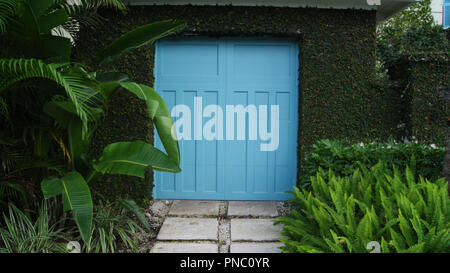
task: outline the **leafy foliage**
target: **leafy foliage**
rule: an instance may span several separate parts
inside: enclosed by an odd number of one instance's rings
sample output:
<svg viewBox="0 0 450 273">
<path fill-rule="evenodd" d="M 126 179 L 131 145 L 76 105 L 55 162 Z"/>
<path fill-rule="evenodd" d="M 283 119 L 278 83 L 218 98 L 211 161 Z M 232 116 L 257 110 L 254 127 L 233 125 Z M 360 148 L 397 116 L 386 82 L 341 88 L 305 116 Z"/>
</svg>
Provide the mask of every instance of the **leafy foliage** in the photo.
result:
<svg viewBox="0 0 450 273">
<path fill-rule="evenodd" d="M 131 218 L 127 215 L 127 211 L 119 207 L 118 203 L 112 203 L 106 204 L 101 202 L 95 207 L 92 234 L 90 244 L 89 243 L 90 248 L 85 248 L 85 252 L 98 253 L 115 253 L 120 246 L 121 249 L 125 248 L 133 250 L 137 249 L 137 245 L 139 241 L 138 233 L 143 231 L 141 227 Z"/>
<path fill-rule="evenodd" d="M 65 210 L 71 210 L 73 214 L 75 221 L 78 226 L 82 239 L 88 243 L 91 230 L 93 205 L 88 185 L 82 176 L 77 172 L 69 172 L 63 178 L 49 177 L 43 180 L 42 185 L 42 190 L 45 198 L 47 199 L 55 196 L 62 195 L 63 202 Z"/>
<path fill-rule="evenodd" d="M 62 196 L 65 211 L 71 210 L 84 242 L 89 245 L 91 235 L 93 206 L 88 182 L 97 180 L 103 173 L 117 173 L 140 176 L 149 168 L 165 171 L 179 172 L 179 152 L 177 140 L 171 136 L 172 121 L 167 107 L 159 95 L 151 87 L 130 82 L 127 76 L 120 73 L 108 71 L 93 71 L 85 65 L 70 62 L 71 52 L 73 44 L 69 37 L 58 32 L 74 20 L 73 16 L 84 10 L 95 10 L 101 6 L 114 7 L 121 10 L 125 8 L 120 0 L 83 0 L 76 5 L 67 0 L 24 0 L 10 1 L 2 0 L 0 7 L 0 28 L 4 28 L 3 34 L 9 42 L 5 48 L 7 53 L 4 59 L 0 59 L 0 81 L 1 115 L 0 124 L 6 123 L 9 127 L 2 138 L 1 147 L 7 146 L 8 150 L 18 149 L 24 158 L 36 160 L 42 164 L 29 164 L 19 171 L 10 167 L 4 169 L 1 174 L 8 178 L 15 172 L 28 177 L 33 170 L 30 180 L 42 180 L 41 187 L 45 198 Z M 157 150 L 151 144 L 124 142 L 111 144 L 99 158 L 92 157 L 88 150 L 91 137 L 96 128 L 110 98 L 120 90 L 134 94 L 148 105 L 148 115 L 155 125 L 164 143 L 165 152 Z M 101 61 L 113 59 L 140 46 L 170 34 L 183 28 L 186 23 L 167 20 L 143 26 L 125 34 L 101 52 Z M 58 169 L 47 163 L 54 160 L 66 168 Z M 17 167 L 18 161 L 9 166 Z"/>
<path fill-rule="evenodd" d="M 124 54 L 131 50 L 135 49 L 144 45 L 153 43 L 158 39 L 166 36 L 171 33 L 182 29 L 185 27 L 185 23 L 182 21 L 165 20 L 142 26 L 135 29 L 131 32 L 129 32 L 118 39 L 111 44 L 98 54 L 97 59 L 100 65 L 104 65 L 118 58 L 122 54 Z"/>
<path fill-rule="evenodd" d="M 450 61 L 443 59 L 436 58 L 423 61 L 410 61 L 406 62 L 402 65 L 394 66 L 390 69 L 397 70 L 400 81 L 403 82 L 402 86 L 410 98 L 410 109 L 406 112 L 410 119 L 410 135 L 415 136 L 418 141 L 425 143 L 434 143 L 444 145 L 446 144 L 448 126 L 446 117 L 448 117 L 450 113 L 449 103 L 440 99 L 437 91 L 440 86 L 450 86 Z"/>
<path fill-rule="evenodd" d="M 14 14 L 16 14 L 18 7 L 18 1 L 16 0 L 0 0 L 0 34 L 6 31 L 6 28 L 9 23 L 13 20 L 14 16 Z"/>
<path fill-rule="evenodd" d="M 37 212 L 38 216 L 34 223 L 31 218 L 12 204 L 9 206 L 9 215 L 3 214 L 3 220 L 5 224 L 4 228 L 0 226 L 0 253 L 41 253 L 58 252 L 56 253 L 66 252 L 66 248 L 68 231 L 58 228 L 59 220 L 55 223 L 52 218 L 54 218 L 48 204 L 45 201 L 40 207 Z"/>
<path fill-rule="evenodd" d="M 411 5 L 408 9 L 404 10 L 377 27 L 377 39 L 376 37 L 378 68 L 379 74 L 387 74 L 389 78 L 388 82 L 395 83 L 394 91 L 400 96 L 393 100 L 395 104 L 402 105 L 401 110 L 398 114 L 397 124 L 402 126 L 402 136 L 410 137 L 415 136 L 420 141 L 444 145 L 447 132 L 447 126 L 444 117 L 448 116 L 448 104 L 439 100 L 437 93 L 438 86 L 450 86 L 450 64 L 449 59 L 450 45 L 448 41 L 448 30 L 443 29 L 441 25 L 435 24 L 431 9 L 431 0 L 421 0 Z M 384 84 L 384 89 L 388 89 L 392 86 Z"/>
<path fill-rule="evenodd" d="M 21 207 L 29 209 L 31 204 L 36 201 L 37 197 L 37 189 L 34 184 L 29 181 L 13 176 L 0 178 L 0 211 L 4 211 L 8 206 L 9 203 L 16 203 L 21 205 Z"/>
<path fill-rule="evenodd" d="M 101 173 L 107 172 L 111 174 L 121 174 L 138 176 L 143 178 L 145 174 L 145 169 L 149 166 L 156 170 L 171 172 L 177 172 L 181 171 L 177 165 L 166 157 L 165 154 L 151 145 L 146 143 L 137 141 L 138 142 L 119 142 L 108 145 L 105 149 L 102 155 L 94 164 L 94 168 Z"/>
<path fill-rule="evenodd" d="M 403 58 L 407 58 L 415 60 L 419 60 L 423 58 L 440 54 L 448 54 L 450 47 L 445 32 L 441 25 L 435 25 L 431 10 L 431 0 L 421 0 L 411 5 L 411 7 L 401 12 L 378 27 L 377 32 L 377 53 L 380 60 L 387 63 Z"/>
<path fill-rule="evenodd" d="M 144 213 L 140 207 L 138 206 L 134 200 L 126 199 L 118 199 L 118 203 L 122 206 L 121 207 L 127 210 L 131 213 L 135 215 L 137 219 L 142 226 L 150 232 L 151 228 Z"/>
<path fill-rule="evenodd" d="M 0 226 L 0 253 L 65 253 L 69 250 L 67 244 L 69 240 L 74 241 L 80 240 L 72 228 L 61 228 L 61 223 L 69 219 L 60 218 L 52 204 L 47 201 L 42 203 L 37 212 L 36 219 L 14 206 L 10 205 L 9 210 L 9 214 L 3 214 L 3 218 L 5 226 Z M 140 234 L 143 230 L 128 214 L 129 208 L 121 208 L 117 202 L 105 204 L 101 200 L 95 208 L 90 238 L 89 244 L 84 245 L 81 250 L 85 252 L 96 253 L 113 253 L 120 249 L 136 250 Z M 137 205 L 134 210 L 138 210 Z"/>
<path fill-rule="evenodd" d="M 0 94 L 5 92 L 19 82 L 31 79 L 41 78 L 55 82 L 65 90 L 77 113 L 83 123 L 83 130 L 87 131 L 88 122 L 93 119 L 89 105 L 98 104 L 98 95 L 97 101 L 93 100 L 98 93 L 99 87 L 99 83 L 87 74 L 80 65 L 62 64 L 57 63 L 53 64 L 45 64 L 42 60 L 30 59 L 0 59 L 0 82 L 1 86 L 0 90 Z"/>
<path fill-rule="evenodd" d="M 359 168 L 359 164 L 363 164 L 369 168 L 377 164 L 380 160 L 385 162 L 390 166 L 395 166 L 399 168 L 406 165 L 410 165 L 417 173 L 417 174 L 429 179 L 437 179 L 441 170 L 445 151 L 443 147 L 432 146 L 428 145 L 410 142 L 394 143 L 395 142 L 387 143 L 356 144 L 349 145 L 338 141 L 324 140 L 320 140 L 313 145 L 311 150 L 306 154 L 304 163 L 302 166 L 302 175 L 300 178 L 300 186 L 305 187 L 309 187 L 311 179 L 319 169 L 326 176 L 327 170 L 332 169 L 337 176 L 350 176 Z"/>
<path fill-rule="evenodd" d="M 289 239 L 279 239 L 286 244 L 283 248 L 283 252 L 334 252 L 338 253 L 349 252 L 363 253 L 368 252 L 367 244 L 372 241 L 379 242 L 382 253 L 395 252 L 450 252 L 450 201 L 447 191 L 447 184 L 444 179 L 439 179 L 432 182 L 420 176 L 417 180 L 412 170 L 407 167 L 404 173 L 395 168 L 393 172 L 388 168 L 386 163 L 381 162 L 371 168 L 367 168 L 363 165 L 350 176 L 337 176 L 330 170 L 327 177 L 319 172 L 311 181 L 311 191 L 296 189 L 292 200 L 294 208 L 290 216 L 278 218 L 277 223 L 284 224 L 283 233 Z"/>
</svg>

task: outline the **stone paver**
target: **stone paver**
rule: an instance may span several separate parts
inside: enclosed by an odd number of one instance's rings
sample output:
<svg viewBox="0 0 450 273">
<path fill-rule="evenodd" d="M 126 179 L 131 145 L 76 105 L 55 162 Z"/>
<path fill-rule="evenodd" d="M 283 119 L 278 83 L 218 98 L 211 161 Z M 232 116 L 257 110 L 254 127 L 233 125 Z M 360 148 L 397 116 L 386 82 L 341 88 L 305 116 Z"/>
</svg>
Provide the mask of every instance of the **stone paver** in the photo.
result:
<svg viewBox="0 0 450 273">
<path fill-rule="evenodd" d="M 274 217 L 278 216 L 277 211 L 277 202 L 251 201 L 229 201 L 228 212 L 228 216 L 243 216 L 266 217 Z"/>
<path fill-rule="evenodd" d="M 213 201 L 191 200 L 175 200 L 172 205 L 169 212 L 169 216 L 195 216 L 193 215 L 202 216 L 218 216 L 219 212 L 220 201 Z"/>
<path fill-rule="evenodd" d="M 151 253 L 218 253 L 218 245 L 214 243 L 206 242 L 158 242 L 152 247 Z"/>
<path fill-rule="evenodd" d="M 218 240 L 218 220 L 214 218 L 215 219 L 206 218 L 187 218 L 171 217 L 167 217 L 164 222 L 157 236 L 157 240 Z"/>
<path fill-rule="evenodd" d="M 280 247 L 284 245 L 283 243 L 279 242 L 260 242 L 256 243 L 252 242 L 233 242 L 231 245 L 230 249 L 230 253 L 281 253 L 281 251 Z"/>
<path fill-rule="evenodd" d="M 274 220 L 272 219 L 231 219 L 231 238 L 232 242 L 235 241 L 278 241 L 278 239 L 282 237 L 281 233 L 282 229 L 282 225 L 273 226 Z"/>
<path fill-rule="evenodd" d="M 275 217 L 278 216 L 277 206 L 282 203 L 276 202 L 244 201 L 212 201 L 190 200 L 175 200 L 164 203 L 155 203 L 153 207 L 157 208 L 157 212 L 161 211 L 161 216 L 157 213 L 151 213 L 150 217 L 158 217 L 164 220 L 157 236 L 157 240 L 151 250 L 152 253 L 275 253 L 280 253 L 282 244 L 278 239 L 283 237 L 281 233 L 282 229 L 281 225 L 274 226 Z M 160 204 L 165 205 L 160 208 Z"/>
</svg>

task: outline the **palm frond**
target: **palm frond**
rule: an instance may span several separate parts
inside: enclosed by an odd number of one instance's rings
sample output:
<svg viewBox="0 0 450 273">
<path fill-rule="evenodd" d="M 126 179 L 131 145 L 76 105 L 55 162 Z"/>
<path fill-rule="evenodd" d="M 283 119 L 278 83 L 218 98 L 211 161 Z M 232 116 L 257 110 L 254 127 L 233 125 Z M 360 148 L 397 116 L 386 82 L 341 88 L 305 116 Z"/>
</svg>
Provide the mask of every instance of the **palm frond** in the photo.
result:
<svg viewBox="0 0 450 273">
<path fill-rule="evenodd" d="M 74 104 L 77 114 L 83 122 L 83 132 L 86 133 L 88 128 L 88 121 L 94 120 L 92 111 L 89 106 L 99 102 L 99 88 L 96 80 L 89 77 L 88 73 L 82 69 L 70 63 L 60 64 L 45 64 L 42 60 L 30 59 L 0 59 L 0 94 L 8 89 L 15 84 L 19 82 L 34 78 L 43 78 L 55 82 L 64 89 L 72 103 Z"/>
<path fill-rule="evenodd" d="M 63 27 L 72 34 L 73 34 L 79 31 L 80 27 L 89 27 L 95 29 L 99 27 L 104 24 L 107 20 L 107 19 L 101 16 L 101 15 L 94 11 L 90 10 L 84 10 L 84 11 L 74 14 L 70 17 L 71 20 L 64 24 Z"/>
<path fill-rule="evenodd" d="M 14 16 L 16 13 L 19 5 L 19 1 L 17 0 L 0 0 L 0 34 L 5 32 L 7 26 L 11 20 L 13 20 Z"/>
<path fill-rule="evenodd" d="M 84 10 L 72 15 L 68 21 L 60 27 L 66 32 L 69 33 L 72 41 L 76 42 L 79 36 L 80 28 L 87 28 L 93 30 L 97 30 L 107 22 L 107 19 L 103 17 L 95 11 L 89 10 Z"/>
<path fill-rule="evenodd" d="M 77 0 L 80 4 L 82 7 L 83 5 L 92 9 L 95 9 L 101 7 L 113 8 L 119 10 L 123 11 L 127 9 L 124 3 L 120 0 Z"/>
<path fill-rule="evenodd" d="M 122 11 L 124 11 L 128 8 L 123 4 L 121 0 L 75 0 L 71 1 L 63 0 L 55 1 L 54 8 L 60 8 L 65 10 L 69 17 L 76 15 L 81 12 L 88 10 L 96 10 L 100 7 L 104 7 L 116 9 Z"/>
<path fill-rule="evenodd" d="M 62 26 L 66 31 L 70 33 L 71 37 L 76 40 L 80 27 L 89 27 L 95 29 L 104 24 L 107 20 L 96 12 L 99 7 L 104 7 L 113 8 L 125 12 L 127 7 L 119 0 L 77 0 L 73 1 L 61 0 L 56 3 L 57 8 L 64 9 L 68 15 L 70 19 Z"/>
</svg>

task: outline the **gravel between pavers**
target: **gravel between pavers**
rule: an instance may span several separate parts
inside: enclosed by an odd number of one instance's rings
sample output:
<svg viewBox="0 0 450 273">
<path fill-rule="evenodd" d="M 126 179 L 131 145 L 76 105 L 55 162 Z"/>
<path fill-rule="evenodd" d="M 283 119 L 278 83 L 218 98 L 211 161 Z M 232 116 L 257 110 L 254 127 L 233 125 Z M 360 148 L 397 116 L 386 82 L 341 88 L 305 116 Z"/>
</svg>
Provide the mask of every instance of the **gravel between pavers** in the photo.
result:
<svg viewBox="0 0 450 273">
<path fill-rule="evenodd" d="M 148 209 L 144 210 L 144 213 L 148 221 L 151 228 L 151 231 L 146 230 L 145 228 L 143 232 L 138 233 L 139 241 L 138 245 L 138 249 L 134 250 L 123 250 L 123 252 L 145 253 L 149 253 L 156 241 L 156 238 L 163 223 L 165 218 L 169 211 L 173 201 L 171 200 L 151 200 Z"/>
<path fill-rule="evenodd" d="M 229 253 L 230 246 L 231 242 L 230 233 L 230 221 L 227 217 L 228 206 L 228 202 L 224 201 L 222 201 L 219 206 L 219 227 L 218 231 L 219 247 L 219 253 Z"/>
<path fill-rule="evenodd" d="M 292 208 L 292 204 L 289 202 L 278 202 L 277 204 L 277 208 L 278 216 L 286 216 L 286 215 L 291 213 Z"/>
</svg>

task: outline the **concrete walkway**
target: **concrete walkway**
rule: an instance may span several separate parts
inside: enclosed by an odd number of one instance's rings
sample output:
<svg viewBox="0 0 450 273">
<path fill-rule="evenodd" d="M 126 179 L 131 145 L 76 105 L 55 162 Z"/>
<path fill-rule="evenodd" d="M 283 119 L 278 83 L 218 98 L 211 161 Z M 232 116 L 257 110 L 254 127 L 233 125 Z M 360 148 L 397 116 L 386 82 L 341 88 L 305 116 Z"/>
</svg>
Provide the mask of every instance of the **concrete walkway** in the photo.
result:
<svg viewBox="0 0 450 273">
<path fill-rule="evenodd" d="M 283 244 L 278 241 L 281 236 L 282 225 L 273 226 L 274 218 L 278 216 L 277 207 L 280 203 L 276 202 L 242 201 L 210 201 L 188 200 L 175 200 L 172 204 L 168 214 L 157 236 L 157 241 L 150 252 L 157 253 L 277 253 L 281 252 L 280 248 Z"/>
</svg>

